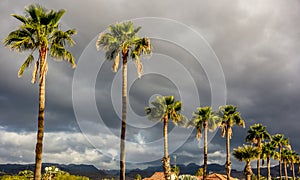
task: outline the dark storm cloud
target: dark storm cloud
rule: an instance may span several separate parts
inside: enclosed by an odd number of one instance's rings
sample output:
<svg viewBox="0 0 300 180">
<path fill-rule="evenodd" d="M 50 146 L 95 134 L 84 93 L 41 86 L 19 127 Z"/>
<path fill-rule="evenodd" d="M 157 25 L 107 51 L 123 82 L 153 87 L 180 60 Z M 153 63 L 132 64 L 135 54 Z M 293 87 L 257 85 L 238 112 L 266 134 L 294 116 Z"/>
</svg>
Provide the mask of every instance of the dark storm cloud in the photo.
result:
<svg viewBox="0 0 300 180">
<path fill-rule="evenodd" d="M 246 122 L 246 129 L 238 128 L 233 128 L 232 148 L 243 144 L 247 129 L 251 125 L 259 122 L 266 125 L 271 134 L 282 133 L 289 137 L 293 148 L 300 153 L 300 141 L 297 135 L 299 131 L 300 85 L 299 81 L 300 69 L 299 52 L 300 42 L 298 18 L 300 14 L 298 1 L 281 2 L 267 1 L 217 1 L 213 3 L 209 1 L 158 1 L 109 1 L 105 2 L 93 0 L 85 1 L 61 1 L 57 0 L 45 2 L 37 1 L 10 1 L 6 0 L 1 2 L 0 10 L 1 40 L 11 31 L 18 27 L 19 22 L 9 15 L 13 13 L 22 14 L 24 6 L 33 3 L 40 3 L 49 8 L 68 10 L 62 20 L 63 28 L 77 28 L 78 34 L 74 37 L 78 45 L 71 48 L 76 60 L 82 60 L 82 54 L 92 40 L 111 23 L 141 17 L 160 17 L 173 19 L 188 25 L 201 34 L 208 42 L 218 57 L 223 69 L 227 87 L 227 103 L 237 104 Z M 114 110 L 111 95 L 112 80 L 117 76 L 111 72 L 111 62 L 104 63 L 103 69 L 100 69 L 95 86 L 95 94 L 97 107 L 106 126 L 111 128 L 111 134 L 100 134 L 105 130 L 92 125 L 99 122 L 92 116 L 88 116 L 88 109 L 84 111 L 87 125 L 90 129 L 89 135 L 93 138 L 104 137 L 99 144 L 106 144 L 102 151 L 98 151 L 81 136 L 76 117 L 73 112 L 72 97 L 72 82 L 75 71 L 66 62 L 56 62 L 51 60 L 47 77 L 46 128 L 46 137 L 47 145 L 45 159 L 50 160 L 54 158 L 56 162 L 92 163 L 101 168 L 116 168 L 116 159 L 118 155 L 118 140 L 113 139 L 119 136 L 120 119 Z M 0 52 L 0 130 L 2 136 L 0 149 L 6 148 L 0 153 L 0 162 L 28 162 L 33 161 L 33 145 L 27 142 L 34 142 L 37 114 L 37 85 L 30 84 L 31 70 L 26 71 L 21 79 L 17 79 L 17 72 L 27 54 L 13 52 L 1 45 Z M 188 69 L 195 82 L 198 89 L 201 105 L 209 105 L 211 101 L 211 89 L 205 70 L 189 52 L 172 43 L 153 39 L 154 52 L 164 54 L 176 60 Z M 131 87 L 129 93 L 130 104 L 132 108 L 138 115 L 143 116 L 143 109 L 148 103 L 149 98 L 154 94 L 174 94 L 178 97 L 186 92 L 180 92 L 175 88 L 176 84 L 168 79 L 157 75 L 146 75 L 141 79 L 135 81 Z M 129 128 L 128 139 L 133 142 L 144 143 L 128 148 L 128 155 L 130 159 L 133 153 L 138 158 L 144 156 L 151 156 L 151 152 L 159 152 L 162 146 L 152 147 L 146 143 L 161 138 L 161 124 L 157 124 L 151 128 L 136 128 L 147 122 L 132 118 Z M 176 151 L 178 163 L 198 162 L 203 157 L 193 134 L 188 141 Z M 209 146 L 210 162 L 224 163 L 225 138 L 221 138 L 218 131 Z M 101 61 L 100 55 L 92 43 L 93 52 L 84 62 L 96 63 Z M 82 78 L 78 80 L 83 92 L 90 93 L 93 87 L 86 86 L 89 82 L 82 73 Z M 4 154 L 21 147 L 25 151 L 12 154 Z M 79 98 L 82 105 L 87 104 L 84 93 Z M 135 150 L 140 146 L 149 148 L 149 152 Z M 161 56 L 154 56 L 148 62 L 157 62 Z M 162 32 L 173 34 L 172 29 L 161 29 Z M 187 113 L 195 110 L 187 105 Z M 17 142 L 18 138 L 25 138 L 27 141 Z M 71 159 L 65 154 L 71 154 L 76 159 Z M 175 35 L 179 37 L 190 36 L 187 34 Z M 160 164 L 159 160 L 148 164 Z M 184 78 L 179 80 L 188 84 Z M 128 167 L 135 167 L 134 162 Z M 136 76 L 136 72 L 129 73 Z M 110 155 L 103 155 L 106 151 Z M 195 41 L 190 44 L 196 45 Z"/>
</svg>

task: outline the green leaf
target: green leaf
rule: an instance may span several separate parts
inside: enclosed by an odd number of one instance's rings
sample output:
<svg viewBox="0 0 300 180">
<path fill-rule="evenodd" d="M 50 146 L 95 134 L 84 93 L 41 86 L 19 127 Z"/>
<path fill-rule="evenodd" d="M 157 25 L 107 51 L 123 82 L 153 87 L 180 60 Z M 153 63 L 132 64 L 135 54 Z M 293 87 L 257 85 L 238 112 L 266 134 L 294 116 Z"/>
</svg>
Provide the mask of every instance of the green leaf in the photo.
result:
<svg viewBox="0 0 300 180">
<path fill-rule="evenodd" d="M 30 54 L 26 60 L 20 68 L 18 72 L 18 76 L 19 78 L 22 77 L 23 74 L 26 68 L 28 68 L 30 64 L 34 61 L 34 58 L 32 54 Z"/>
</svg>

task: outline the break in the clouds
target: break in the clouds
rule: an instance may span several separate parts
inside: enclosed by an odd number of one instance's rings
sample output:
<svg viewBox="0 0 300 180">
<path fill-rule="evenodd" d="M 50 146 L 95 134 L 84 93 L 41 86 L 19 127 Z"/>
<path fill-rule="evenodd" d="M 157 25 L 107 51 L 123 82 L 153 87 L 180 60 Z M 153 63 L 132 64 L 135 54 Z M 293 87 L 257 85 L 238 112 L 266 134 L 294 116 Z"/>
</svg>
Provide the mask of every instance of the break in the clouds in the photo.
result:
<svg viewBox="0 0 300 180">
<path fill-rule="evenodd" d="M 71 2 L 55 0 L 47 2 L 26 0 L 27 1 L 3 0 L 0 4 L 1 41 L 12 31 L 20 25 L 18 21 L 11 17 L 12 13 L 22 14 L 26 5 L 33 3 L 39 3 L 50 9 L 67 9 L 62 19 L 62 28 L 77 28 L 78 34 L 74 37 L 77 44 L 71 49 L 79 65 L 75 71 L 67 63 L 49 60 L 49 69 L 47 80 L 44 162 L 73 163 L 81 163 L 92 164 L 102 169 L 118 168 L 120 119 L 119 114 L 120 103 L 118 91 L 120 75 L 111 72 L 111 62 L 104 62 L 102 52 L 97 52 L 94 43 L 96 37 L 112 23 L 144 17 L 156 17 L 184 24 L 203 37 L 202 45 L 207 43 L 218 58 L 221 71 L 215 67 L 215 72 L 223 75 L 226 85 L 225 98 L 227 103 L 239 105 L 239 109 L 246 122 L 246 129 L 233 128 L 232 149 L 243 144 L 247 129 L 252 123 L 263 123 L 271 134 L 282 133 L 289 137 L 293 148 L 300 153 L 299 127 L 300 91 L 300 50 L 300 25 L 298 20 L 300 16 L 300 5 L 298 0 L 284 1 L 239 1 L 235 0 L 225 1 L 194 0 L 187 2 L 178 0 L 174 1 L 99 1 L 93 0 L 85 1 L 75 0 Z M 217 88 L 221 84 L 210 76 L 206 65 L 199 63 L 198 55 L 188 50 L 192 47 L 199 48 L 200 57 L 209 57 L 192 37 L 193 33 L 186 31 L 179 32 L 166 26 L 148 27 L 146 23 L 140 33 L 147 36 L 154 32 L 158 32 L 166 37 L 177 37 L 179 42 L 186 42 L 186 46 L 163 39 L 152 38 L 154 49 L 152 58 L 143 59 L 145 72 L 163 69 L 163 73 L 149 73 L 137 80 L 134 64 L 130 63 L 129 77 L 132 81 L 129 91 L 130 111 L 129 115 L 127 158 L 129 167 L 143 166 L 159 164 L 158 158 L 162 157 L 162 127 L 160 123 L 147 121 L 144 115 L 144 107 L 149 105 L 149 100 L 156 94 L 166 95 L 171 94 L 184 100 L 184 112 L 189 118 L 198 100 L 201 105 L 210 105 L 214 96 L 212 92 L 212 82 Z M 38 98 L 37 86 L 30 83 L 30 70 L 26 71 L 21 79 L 17 78 L 18 69 L 22 64 L 27 53 L 19 53 L 11 51 L 1 45 L 0 50 L 0 143 L 0 163 L 30 163 L 34 161 L 34 151 Z M 177 155 L 177 163 L 199 163 L 202 158 L 201 142 L 194 140 L 195 132 L 191 129 L 178 131 L 174 126 L 170 125 L 170 151 Z M 224 164 L 225 140 L 220 137 L 220 132 L 211 133 L 209 149 L 209 162 Z M 95 115 L 91 113 L 89 98 L 93 96 Z M 172 66 L 153 68 L 163 62 L 172 62 Z M 74 83 L 79 93 L 74 99 Z M 88 69 L 78 72 L 84 63 Z M 234 161 L 234 166 L 238 169 L 239 163 Z M 80 107 L 80 111 L 74 111 L 75 107 Z M 144 157 L 153 157 L 151 160 Z M 74 78 L 77 74 L 79 78 Z"/>
</svg>

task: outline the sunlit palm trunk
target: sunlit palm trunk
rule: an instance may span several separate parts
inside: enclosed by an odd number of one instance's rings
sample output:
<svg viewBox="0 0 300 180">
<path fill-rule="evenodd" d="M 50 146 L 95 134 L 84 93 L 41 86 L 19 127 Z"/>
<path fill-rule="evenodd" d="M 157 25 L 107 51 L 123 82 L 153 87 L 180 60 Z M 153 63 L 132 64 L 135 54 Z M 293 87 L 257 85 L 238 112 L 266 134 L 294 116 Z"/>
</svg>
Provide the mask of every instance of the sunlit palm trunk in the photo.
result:
<svg viewBox="0 0 300 180">
<path fill-rule="evenodd" d="M 282 168 L 281 155 L 281 146 L 279 146 L 279 168 L 280 180 L 282 180 Z"/>
<path fill-rule="evenodd" d="M 246 162 L 246 165 L 244 171 L 245 177 L 246 175 L 246 180 L 251 180 L 252 171 L 251 167 L 250 162 Z"/>
<path fill-rule="evenodd" d="M 170 180 L 171 178 L 171 173 L 170 162 L 170 158 L 168 154 L 168 118 L 166 115 L 164 118 L 164 119 L 163 136 L 164 134 L 164 156 L 162 160 L 163 167 L 164 171 L 164 175 L 166 180 Z"/>
<path fill-rule="evenodd" d="M 126 126 L 126 122 L 127 104 L 127 59 L 128 53 L 126 52 L 124 53 L 123 54 L 123 58 L 122 75 L 123 79 L 122 84 L 122 123 L 121 132 L 120 153 L 120 180 L 125 180 L 125 144 Z"/>
<path fill-rule="evenodd" d="M 295 169 L 294 171 L 295 167 L 294 169 L 294 163 L 292 161 L 292 170 L 293 180 L 297 179 L 295 177 Z"/>
<path fill-rule="evenodd" d="M 41 77 L 40 75 L 39 90 L 39 106 L 38 123 L 38 127 L 37 138 L 36 149 L 35 151 L 36 155 L 35 162 L 36 160 L 35 167 L 34 178 L 35 180 L 39 180 L 41 179 L 42 161 L 43 144 L 44 130 L 44 124 L 45 104 L 45 86 L 46 76 L 46 72 L 42 70 L 43 68 L 43 64 L 44 66 L 46 62 L 47 48 L 45 47 L 41 48 L 40 49 L 40 71 Z"/>
<path fill-rule="evenodd" d="M 204 129 L 204 164 L 203 175 L 203 179 L 206 180 L 207 174 L 207 155 L 208 151 L 207 142 L 207 121 L 205 121 L 203 125 Z"/>
<path fill-rule="evenodd" d="M 285 159 L 284 161 L 284 165 L 285 177 L 286 180 L 288 179 L 287 167 L 287 163 Z"/>
<path fill-rule="evenodd" d="M 231 165 L 230 156 L 230 136 L 229 131 L 231 127 L 228 125 L 227 124 L 226 131 L 226 154 L 227 152 L 226 160 L 226 168 L 227 176 L 227 180 L 230 180 Z"/>
<path fill-rule="evenodd" d="M 257 179 L 260 180 L 260 154 L 258 155 L 257 164 Z M 261 141 L 262 140 L 258 139 L 258 146 L 261 151 Z"/>
<path fill-rule="evenodd" d="M 268 155 L 267 160 L 267 164 L 268 174 L 267 179 L 270 180 L 271 180 L 271 172 L 270 165 L 271 167 L 270 160 L 270 155 Z"/>
</svg>

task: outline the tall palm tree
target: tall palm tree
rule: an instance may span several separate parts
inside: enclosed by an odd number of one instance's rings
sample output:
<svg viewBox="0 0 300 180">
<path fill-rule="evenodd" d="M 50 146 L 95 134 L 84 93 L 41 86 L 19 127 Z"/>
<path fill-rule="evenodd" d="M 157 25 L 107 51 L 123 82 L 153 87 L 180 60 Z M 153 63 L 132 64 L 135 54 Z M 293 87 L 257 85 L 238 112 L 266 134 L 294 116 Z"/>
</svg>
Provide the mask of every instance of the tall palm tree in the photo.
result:
<svg viewBox="0 0 300 180">
<path fill-rule="evenodd" d="M 30 53 L 24 63 L 19 70 L 18 77 L 21 77 L 25 69 L 34 63 L 34 69 L 32 75 L 32 83 L 35 83 L 38 78 L 39 84 L 39 105 L 38 122 L 37 141 L 35 153 L 36 153 L 35 162 L 35 169 L 34 176 L 36 180 L 40 180 L 41 176 L 42 156 L 44 129 L 45 98 L 46 73 L 48 69 L 47 54 L 51 57 L 59 60 L 63 59 L 71 63 L 73 68 L 76 66 L 73 55 L 64 48 L 67 42 L 72 46 L 74 42 L 71 37 L 77 32 L 74 29 L 65 31 L 59 30 L 59 22 L 66 10 L 53 11 L 55 10 L 49 10 L 39 5 L 30 5 L 25 8 L 25 16 L 14 14 L 12 16 L 21 21 L 22 25 L 16 30 L 11 32 L 4 40 L 4 45 L 19 52 L 30 50 Z M 40 52 L 38 58 L 34 58 L 34 52 L 36 51 Z"/>
<path fill-rule="evenodd" d="M 214 130 L 220 125 L 220 119 L 218 115 L 216 113 L 212 112 L 212 108 L 210 107 L 199 107 L 193 114 L 192 123 L 191 121 L 192 124 L 196 129 L 197 130 L 196 137 L 198 140 L 201 138 L 202 134 L 202 129 L 204 129 L 204 162 L 203 175 L 203 179 L 206 179 L 207 175 L 207 155 L 208 151 L 207 142 L 207 133 L 208 129 L 213 131 Z"/>
<path fill-rule="evenodd" d="M 295 173 L 295 162 L 296 164 L 299 156 L 296 152 L 297 151 L 290 150 L 289 159 L 288 157 L 291 168 L 293 177 L 293 180 L 297 179 L 296 178 Z"/>
<path fill-rule="evenodd" d="M 265 142 L 267 143 L 263 143 L 262 146 L 262 157 L 263 159 L 267 159 L 267 169 L 268 173 L 267 178 L 269 180 L 271 180 L 271 171 L 270 166 L 271 168 L 270 162 L 270 158 L 274 156 L 274 153 L 276 149 L 274 145 L 270 142 Z"/>
<path fill-rule="evenodd" d="M 261 153 L 259 148 L 257 147 L 252 146 L 248 145 L 244 145 L 243 147 L 238 147 L 238 148 L 233 150 L 233 155 L 237 160 L 246 162 L 246 164 L 244 170 L 244 175 L 245 175 L 247 180 L 251 180 L 251 176 L 253 173 L 251 167 L 251 161 L 252 161 L 258 158 L 259 154 Z"/>
<path fill-rule="evenodd" d="M 225 163 L 227 175 L 227 179 L 230 180 L 231 165 L 230 156 L 230 140 L 232 136 L 232 126 L 236 125 L 240 126 L 244 128 L 245 127 L 245 123 L 243 119 L 241 118 L 240 114 L 241 113 L 237 111 L 237 106 L 229 105 L 224 105 L 226 106 L 222 106 L 219 108 L 220 116 L 222 121 L 221 124 L 222 132 L 222 136 L 223 138 L 226 134 L 226 165 Z"/>
<path fill-rule="evenodd" d="M 156 99 L 151 102 L 151 106 L 150 107 L 146 107 L 145 110 L 149 120 L 156 120 L 163 122 L 163 126 L 164 146 L 164 156 L 162 160 L 165 178 L 166 180 L 170 180 L 171 178 L 170 158 L 168 152 L 168 123 L 170 119 L 171 119 L 174 124 L 177 125 L 181 125 L 185 126 L 187 121 L 186 117 L 180 113 L 183 107 L 182 108 L 182 103 L 179 101 L 175 101 L 174 96 L 157 96 Z"/>
<path fill-rule="evenodd" d="M 282 154 L 281 152 L 283 147 L 285 147 L 289 149 L 290 149 L 289 140 L 286 138 L 285 138 L 283 134 L 277 134 L 271 137 L 272 141 L 271 142 L 275 147 L 279 149 L 279 154 L 278 152 L 279 158 L 278 156 L 279 164 L 279 168 L 280 180 L 282 180 L 282 161 L 281 154 Z"/>
<path fill-rule="evenodd" d="M 261 124 L 255 124 L 249 127 L 251 128 L 248 131 L 248 135 L 246 137 L 246 142 L 249 142 L 256 145 L 261 151 L 262 147 L 262 142 L 266 139 L 271 139 L 271 135 L 267 132 L 266 127 Z M 257 176 L 258 180 L 260 180 L 260 156 L 259 154 L 257 161 Z"/>
<path fill-rule="evenodd" d="M 109 32 L 100 34 L 96 44 L 97 50 L 101 49 L 106 51 L 106 60 L 114 60 L 114 63 L 112 69 L 115 73 L 118 69 L 120 58 L 122 58 L 122 118 L 120 146 L 120 179 L 123 180 L 125 179 L 125 146 L 126 124 L 127 100 L 127 63 L 129 58 L 135 61 L 138 73 L 138 77 L 141 77 L 142 71 L 142 64 L 140 60 L 140 56 L 150 54 L 152 51 L 152 47 L 149 39 L 145 37 L 141 38 L 137 34 L 141 27 L 134 27 L 133 22 L 126 22 L 122 23 L 117 23 L 113 25 L 109 26 Z"/>
<path fill-rule="evenodd" d="M 289 163 L 289 159 L 292 153 L 291 150 L 284 148 L 283 148 L 281 152 L 281 156 L 280 156 L 284 164 L 285 179 L 287 180 L 288 179 L 287 164 Z"/>
</svg>

